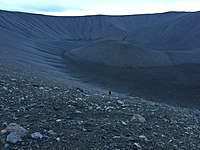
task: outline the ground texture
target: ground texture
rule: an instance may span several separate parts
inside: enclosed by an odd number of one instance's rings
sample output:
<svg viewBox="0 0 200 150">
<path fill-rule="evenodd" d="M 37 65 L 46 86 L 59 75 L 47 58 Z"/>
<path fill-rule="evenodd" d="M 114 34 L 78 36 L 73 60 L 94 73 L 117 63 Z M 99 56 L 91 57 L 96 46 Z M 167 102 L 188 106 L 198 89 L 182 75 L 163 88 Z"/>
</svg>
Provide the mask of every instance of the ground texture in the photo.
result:
<svg viewBox="0 0 200 150">
<path fill-rule="evenodd" d="M 41 74 L 30 72 L 19 67 L 15 68 L 16 63 L 7 64 L 6 61 L 1 63 L 0 68 L 0 126 L 0 149 L 6 149 L 11 150 L 15 149 L 22 150 L 41 150 L 45 149 L 52 150 L 77 149 L 111 149 L 120 150 L 118 149 L 153 150 L 196 150 L 200 149 L 200 112 L 196 110 L 187 109 L 172 107 L 164 104 L 160 104 L 146 101 L 136 97 L 118 97 L 114 95 L 109 96 L 105 94 L 97 93 L 86 91 L 77 87 L 71 87 L 62 82 L 49 77 L 46 77 Z"/>
</svg>

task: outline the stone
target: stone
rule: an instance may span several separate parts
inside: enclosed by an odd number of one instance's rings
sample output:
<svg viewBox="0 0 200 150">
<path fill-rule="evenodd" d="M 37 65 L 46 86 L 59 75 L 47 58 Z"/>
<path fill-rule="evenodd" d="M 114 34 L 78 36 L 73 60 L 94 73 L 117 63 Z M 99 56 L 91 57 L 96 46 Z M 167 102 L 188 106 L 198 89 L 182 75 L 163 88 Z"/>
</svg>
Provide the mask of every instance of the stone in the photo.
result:
<svg viewBox="0 0 200 150">
<path fill-rule="evenodd" d="M 131 119 L 131 121 L 142 123 L 145 123 L 146 121 L 146 119 L 142 116 L 138 114 L 134 114 Z"/>
<path fill-rule="evenodd" d="M 139 138 L 146 142 L 150 142 L 149 141 L 146 137 L 147 136 L 141 135 L 140 134 Z"/>
<path fill-rule="evenodd" d="M 3 87 L 3 90 L 8 90 L 8 88 L 7 87 Z"/>
<path fill-rule="evenodd" d="M 138 149 L 142 149 L 142 147 L 138 144 L 140 143 L 134 143 L 134 144 L 137 148 Z"/>
<path fill-rule="evenodd" d="M 60 138 L 58 137 L 55 139 L 59 142 L 60 142 Z"/>
<path fill-rule="evenodd" d="M 49 130 L 48 133 L 53 136 L 55 136 L 57 133 L 52 130 Z"/>
<path fill-rule="evenodd" d="M 80 92 L 84 92 L 84 90 L 78 87 L 77 88 L 76 90 Z"/>
<path fill-rule="evenodd" d="M 8 122 L 4 122 L 2 125 L 2 127 L 6 128 L 8 124 L 6 123 Z"/>
<path fill-rule="evenodd" d="M 82 128 L 82 132 L 83 130 L 84 132 L 88 130 L 84 128 Z"/>
<path fill-rule="evenodd" d="M 113 139 L 120 139 L 122 137 L 120 136 L 114 136 Z"/>
<path fill-rule="evenodd" d="M 123 125 L 127 125 L 125 121 L 121 121 L 121 122 Z"/>
<path fill-rule="evenodd" d="M 43 135 L 39 132 L 35 132 L 31 134 L 31 137 L 34 139 L 42 139 L 43 137 Z"/>
<path fill-rule="evenodd" d="M 59 87 L 54 87 L 55 90 L 59 90 Z"/>
<path fill-rule="evenodd" d="M 8 149 L 10 145 L 6 143 L 4 146 L 4 149 Z"/>
<path fill-rule="evenodd" d="M 10 80 L 12 81 L 16 81 L 18 80 L 14 78 L 12 79 Z"/>
<path fill-rule="evenodd" d="M 42 87 L 39 87 L 40 90 L 44 90 L 46 88 Z"/>
<path fill-rule="evenodd" d="M 120 100 L 117 100 L 117 103 L 121 105 L 124 105 L 124 102 Z"/>
<path fill-rule="evenodd" d="M 1 134 L 5 134 L 7 131 L 8 130 L 5 129 L 1 130 Z"/>
<path fill-rule="evenodd" d="M 19 134 L 20 136 L 21 137 L 26 136 L 28 132 L 26 129 L 19 125 L 15 123 L 13 123 L 9 124 L 6 128 L 6 131 L 10 133 L 15 132 Z"/>
<path fill-rule="evenodd" d="M 6 141 L 14 144 L 18 142 L 22 141 L 20 134 L 17 132 L 12 132 L 8 135 L 7 136 Z"/>
<path fill-rule="evenodd" d="M 56 122 L 61 122 L 62 120 L 61 119 L 57 119 Z"/>
</svg>

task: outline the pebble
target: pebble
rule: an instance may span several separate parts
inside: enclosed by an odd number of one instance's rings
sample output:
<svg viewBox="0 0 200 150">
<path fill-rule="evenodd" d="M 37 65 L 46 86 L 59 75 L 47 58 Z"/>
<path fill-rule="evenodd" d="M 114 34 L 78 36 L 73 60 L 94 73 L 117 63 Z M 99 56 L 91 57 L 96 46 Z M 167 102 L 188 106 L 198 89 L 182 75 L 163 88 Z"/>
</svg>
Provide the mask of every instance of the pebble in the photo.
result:
<svg viewBox="0 0 200 150">
<path fill-rule="evenodd" d="M 20 134 L 16 132 L 12 132 L 8 135 L 7 136 L 6 141 L 11 143 L 15 143 L 14 144 L 20 141 L 22 141 Z"/>
<path fill-rule="evenodd" d="M 82 128 L 82 132 L 83 130 L 84 132 L 88 130 L 84 128 Z"/>
<path fill-rule="evenodd" d="M 150 142 L 149 141 L 146 137 L 147 136 L 141 135 L 138 137 L 146 142 Z"/>
<path fill-rule="evenodd" d="M 19 108 L 18 112 L 25 112 L 26 110 L 26 108 L 22 106 L 22 107 Z"/>
<path fill-rule="evenodd" d="M 8 90 L 8 88 L 7 87 L 3 87 L 3 90 Z"/>
<path fill-rule="evenodd" d="M 122 137 L 120 136 L 114 136 L 113 139 L 120 139 Z"/>
<path fill-rule="evenodd" d="M 60 138 L 58 137 L 55 139 L 59 142 L 60 142 Z"/>
<path fill-rule="evenodd" d="M 142 116 L 138 114 L 134 114 L 131 119 L 131 121 L 143 123 L 147 122 L 146 121 L 146 119 Z"/>
<path fill-rule="evenodd" d="M 1 134 L 5 134 L 7 131 L 8 130 L 5 129 L 1 130 Z"/>
<path fill-rule="evenodd" d="M 8 149 L 10 145 L 6 143 L 4 146 L 4 149 Z"/>
<path fill-rule="evenodd" d="M 124 125 L 127 125 L 126 122 L 122 121 L 120 122 Z"/>
<path fill-rule="evenodd" d="M 6 128 L 8 124 L 6 123 L 8 122 L 4 122 L 2 125 L 2 127 Z"/>
<path fill-rule="evenodd" d="M 11 79 L 11 81 L 17 81 L 17 79 L 13 79 L 15 78 Z"/>
<path fill-rule="evenodd" d="M 11 133 L 14 132 L 18 133 L 18 134 L 22 137 L 26 135 L 27 135 L 28 131 L 26 129 L 19 125 L 15 123 L 13 123 L 9 124 L 6 128 L 6 131 Z"/>
<path fill-rule="evenodd" d="M 91 106 L 89 106 L 88 109 L 91 110 L 94 108 Z"/>
<path fill-rule="evenodd" d="M 142 149 L 142 148 L 138 143 L 134 143 L 134 144 L 138 149 Z"/>
<path fill-rule="evenodd" d="M 56 122 L 61 122 L 62 120 L 61 119 L 57 119 Z"/>
<path fill-rule="evenodd" d="M 53 136 L 55 136 L 57 133 L 52 130 L 49 130 L 48 133 Z"/>
<path fill-rule="evenodd" d="M 54 87 L 55 90 L 60 88 L 58 87 Z"/>
<path fill-rule="evenodd" d="M 169 140 L 168 143 L 170 143 L 174 140 Z"/>
<path fill-rule="evenodd" d="M 39 87 L 40 90 L 44 90 L 46 88 L 42 87 Z"/>
<path fill-rule="evenodd" d="M 119 100 L 117 100 L 117 103 L 121 105 L 124 105 L 123 101 Z"/>
<path fill-rule="evenodd" d="M 43 135 L 39 132 L 35 132 L 31 134 L 31 137 L 34 139 L 42 139 L 43 137 Z"/>
<path fill-rule="evenodd" d="M 77 86 L 77 91 L 82 92 L 84 92 L 84 90 L 78 87 Z"/>
</svg>

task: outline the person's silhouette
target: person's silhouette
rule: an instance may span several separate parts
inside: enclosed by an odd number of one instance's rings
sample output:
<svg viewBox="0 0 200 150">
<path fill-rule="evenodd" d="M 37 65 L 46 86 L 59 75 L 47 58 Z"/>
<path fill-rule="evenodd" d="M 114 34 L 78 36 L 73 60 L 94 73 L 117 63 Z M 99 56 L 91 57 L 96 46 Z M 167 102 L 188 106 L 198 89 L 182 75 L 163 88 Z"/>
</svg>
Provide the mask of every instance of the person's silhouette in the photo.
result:
<svg viewBox="0 0 200 150">
<path fill-rule="evenodd" d="M 110 97 L 112 93 L 110 92 L 112 91 L 109 91 L 109 95 Z"/>
</svg>

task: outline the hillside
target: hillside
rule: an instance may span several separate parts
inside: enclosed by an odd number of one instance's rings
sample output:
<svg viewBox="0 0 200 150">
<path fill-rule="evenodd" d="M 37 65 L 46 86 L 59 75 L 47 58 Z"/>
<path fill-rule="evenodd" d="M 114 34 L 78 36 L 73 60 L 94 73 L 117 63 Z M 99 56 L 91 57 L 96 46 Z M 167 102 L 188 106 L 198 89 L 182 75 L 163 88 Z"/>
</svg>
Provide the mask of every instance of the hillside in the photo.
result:
<svg viewBox="0 0 200 150">
<path fill-rule="evenodd" d="M 114 94 L 110 96 L 106 93 L 95 92 L 81 89 L 80 87 L 75 87 L 67 84 L 62 80 L 48 76 L 37 69 L 33 66 L 24 62 L 20 63 L 12 59 L 7 58 L 0 56 L 1 60 L 0 67 L 0 120 L 0 149 L 12 150 L 14 149 L 51 150 L 64 149 L 62 150 L 73 149 L 130 149 L 139 150 L 143 149 L 152 150 L 178 149 L 182 150 L 189 149 L 199 149 L 200 119 L 200 112 L 196 110 L 174 107 L 164 104 L 147 101 L 137 97 L 117 96 Z"/>
<path fill-rule="evenodd" d="M 11 12 L 0 10 L 0 17 L 0 126 L 0 149 L 6 149 L 10 150 L 17 149 L 48 150 L 67 149 L 107 149 L 162 150 L 166 149 L 183 150 L 191 149 L 196 150 L 200 149 L 200 114 L 199 110 L 200 106 L 200 78 L 200 31 L 199 12 L 171 12 L 156 14 L 120 16 L 109 16 L 99 15 L 93 16 L 57 17 L 15 12 Z M 112 95 L 107 94 L 111 89 Z"/>
<path fill-rule="evenodd" d="M 200 14 L 199 12 L 190 13 L 186 12 L 171 12 L 156 14 L 140 15 L 118 16 L 112 16 L 98 15 L 94 16 L 58 17 L 40 15 L 16 12 L 0 11 L 0 49 L 2 57 L 8 57 L 12 59 L 35 66 L 34 69 L 39 70 L 44 73 L 53 75 L 60 79 L 64 79 L 67 83 L 78 85 L 81 81 L 81 86 L 100 91 L 106 91 L 111 90 L 115 92 L 135 96 L 139 96 L 146 99 L 187 107 L 200 107 L 198 88 L 192 88 L 200 86 L 199 72 L 200 54 L 200 43 L 199 45 L 200 36 L 199 29 L 200 23 L 198 22 Z"/>
</svg>

